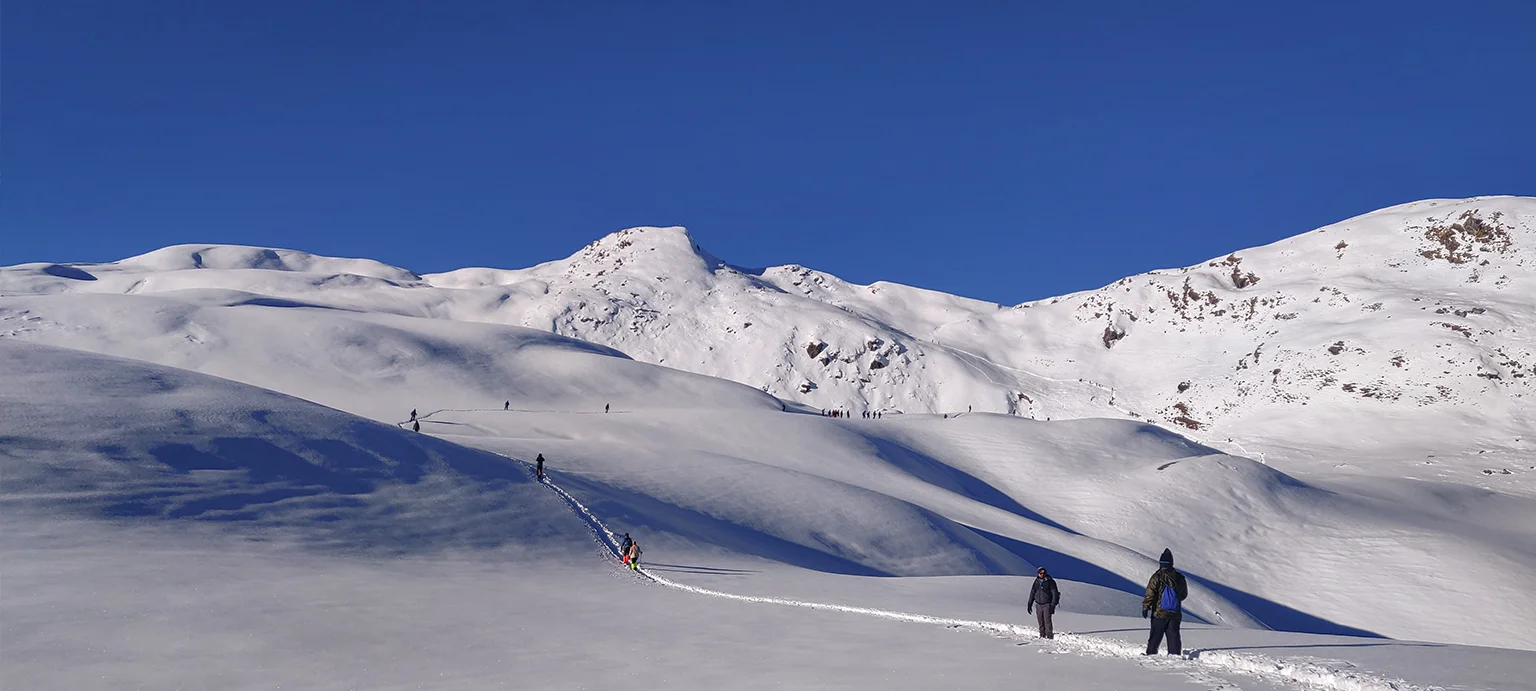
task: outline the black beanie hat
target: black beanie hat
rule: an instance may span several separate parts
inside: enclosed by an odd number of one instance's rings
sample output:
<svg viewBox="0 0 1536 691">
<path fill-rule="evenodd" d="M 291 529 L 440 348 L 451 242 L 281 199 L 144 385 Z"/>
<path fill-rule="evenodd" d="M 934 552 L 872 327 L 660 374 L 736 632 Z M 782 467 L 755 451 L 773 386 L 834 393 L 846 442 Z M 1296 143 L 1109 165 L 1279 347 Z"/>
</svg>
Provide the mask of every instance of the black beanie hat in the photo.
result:
<svg viewBox="0 0 1536 691">
<path fill-rule="evenodd" d="M 1166 548 L 1162 553 L 1159 561 L 1160 565 L 1169 566 L 1173 566 L 1173 555 L 1172 555 L 1171 549 Z"/>
</svg>

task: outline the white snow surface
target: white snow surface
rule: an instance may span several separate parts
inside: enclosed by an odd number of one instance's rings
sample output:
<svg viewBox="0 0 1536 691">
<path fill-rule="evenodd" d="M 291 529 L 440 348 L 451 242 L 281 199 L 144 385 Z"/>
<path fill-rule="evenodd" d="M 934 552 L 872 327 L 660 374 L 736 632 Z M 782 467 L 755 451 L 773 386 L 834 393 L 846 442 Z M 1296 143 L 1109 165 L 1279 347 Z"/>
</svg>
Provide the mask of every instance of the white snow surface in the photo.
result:
<svg viewBox="0 0 1536 691">
<path fill-rule="evenodd" d="M 671 508 L 605 480 L 603 465 L 552 453 L 551 484 L 534 483 L 526 462 L 376 423 L 295 398 L 187 371 L 31 344 L 0 342 L 7 386 L 0 390 L 0 414 L 8 421 L 0 525 L 0 654 L 7 688 L 66 689 L 163 688 L 598 688 L 651 683 L 672 688 L 987 688 L 1043 683 L 1059 688 L 1335 689 L 1536 689 L 1527 677 L 1535 652 L 1188 624 L 1184 658 L 1141 658 L 1137 595 L 1066 578 L 1057 640 L 1040 641 L 1021 606 L 1028 579 L 1004 576 L 880 577 L 798 568 L 772 552 L 797 548 L 763 535 L 791 533 L 796 518 L 780 513 L 753 525 Z M 527 443 L 528 437 L 490 436 L 493 429 L 539 431 L 553 444 L 567 427 L 601 440 L 641 413 L 585 414 L 493 411 L 429 417 L 435 427 L 462 426 L 487 445 Z M 927 541 L 909 548 L 866 525 L 835 529 L 841 505 L 812 495 L 791 510 L 820 516 L 847 556 L 891 549 L 922 561 L 927 550 L 962 564 L 971 545 L 934 521 Z M 719 484 L 667 472 L 663 463 L 639 453 L 627 475 L 633 484 Z M 647 556 L 642 573 L 628 573 L 611 560 L 619 529 L 643 536 Z M 747 408 L 735 410 L 741 428 L 780 417 L 837 433 L 835 421 Z M 738 493 L 733 501 L 765 512 L 805 488 L 766 484 L 767 494 Z M 888 504 L 862 508 L 899 521 L 904 509 Z M 681 426 L 701 411 L 653 412 Z M 1142 449 L 1189 444 L 1160 436 Z M 1191 602 L 1220 597 L 1198 586 Z M 899 526 L 917 538 L 924 527 Z"/>
<path fill-rule="evenodd" d="M 1486 198 L 1407 204 L 1188 269 L 1150 273 L 1095 291 L 1009 308 L 893 284 L 854 286 L 796 266 L 746 272 L 720 262 L 679 229 L 622 230 L 568 259 L 521 270 L 469 269 L 426 277 L 368 260 L 229 246 L 176 246 L 112 264 L 35 264 L 0 268 L 0 552 L 0 660 L 6 688 L 600 688 L 654 682 L 685 688 L 1015 686 L 1026 682 L 1073 688 L 1531 688 L 1536 638 L 1536 475 L 1531 454 L 1532 198 Z M 1140 592 L 1164 546 L 1191 580 L 1185 659 L 1136 659 Z M 1036 564 L 1053 569 L 1065 591 L 1057 641 L 1038 641 L 1021 605 Z M 640 536 L 648 573 L 618 571 L 592 530 Z M 553 484 L 533 483 L 522 461 L 548 456 Z M 423 415 L 422 435 L 399 426 L 413 406 Z M 841 421 L 805 412 L 825 406 L 854 411 Z"/>
</svg>

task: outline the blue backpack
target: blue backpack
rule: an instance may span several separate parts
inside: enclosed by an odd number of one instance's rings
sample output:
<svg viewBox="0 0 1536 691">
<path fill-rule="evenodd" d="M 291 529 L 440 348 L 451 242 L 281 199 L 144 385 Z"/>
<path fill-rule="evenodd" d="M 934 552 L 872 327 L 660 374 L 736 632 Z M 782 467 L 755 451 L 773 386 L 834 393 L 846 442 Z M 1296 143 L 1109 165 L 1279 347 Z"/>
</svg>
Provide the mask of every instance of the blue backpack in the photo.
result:
<svg viewBox="0 0 1536 691">
<path fill-rule="evenodd" d="M 1163 588 L 1158 605 L 1159 610 L 1171 612 L 1178 612 L 1180 609 L 1180 602 L 1176 590 L 1170 585 Z"/>
</svg>

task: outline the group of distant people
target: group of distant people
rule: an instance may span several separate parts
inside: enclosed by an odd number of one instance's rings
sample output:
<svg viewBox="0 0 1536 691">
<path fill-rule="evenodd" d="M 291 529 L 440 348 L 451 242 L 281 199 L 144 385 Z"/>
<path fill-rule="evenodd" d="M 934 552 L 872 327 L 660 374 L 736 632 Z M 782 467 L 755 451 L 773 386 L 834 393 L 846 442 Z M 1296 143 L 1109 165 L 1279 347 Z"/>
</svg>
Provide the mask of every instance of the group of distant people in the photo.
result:
<svg viewBox="0 0 1536 691">
<path fill-rule="evenodd" d="M 407 422 L 411 423 L 413 431 L 420 432 L 420 420 L 417 409 L 411 409 L 409 418 Z M 603 408 L 603 412 L 607 413 L 611 412 L 611 404 L 606 402 Z M 503 411 L 510 411 L 510 400 L 506 400 L 504 403 Z"/>
<path fill-rule="evenodd" d="M 1166 649 L 1168 655 L 1182 655 L 1180 627 L 1182 619 L 1182 602 L 1189 596 L 1186 576 L 1174 569 L 1171 549 L 1165 549 L 1160 556 L 1159 567 L 1150 578 L 1142 602 L 1142 617 L 1150 620 L 1149 640 L 1145 655 L 1156 655 L 1166 636 L 1167 644 Z M 1061 600 L 1060 590 L 1044 566 L 1037 569 L 1037 576 L 1031 589 L 1026 610 L 1036 615 L 1039 634 L 1044 639 L 1054 639 L 1052 617 Z"/>
<path fill-rule="evenodd" d="M 848 411 L 837 409 L 823 409 L 821 414 L 825 417 L 844 419 L 852 417 Z M 864 419 L 879 419 L 883 417 L 883 411 L 862 411 L 860 416 Z"/>
</svg>

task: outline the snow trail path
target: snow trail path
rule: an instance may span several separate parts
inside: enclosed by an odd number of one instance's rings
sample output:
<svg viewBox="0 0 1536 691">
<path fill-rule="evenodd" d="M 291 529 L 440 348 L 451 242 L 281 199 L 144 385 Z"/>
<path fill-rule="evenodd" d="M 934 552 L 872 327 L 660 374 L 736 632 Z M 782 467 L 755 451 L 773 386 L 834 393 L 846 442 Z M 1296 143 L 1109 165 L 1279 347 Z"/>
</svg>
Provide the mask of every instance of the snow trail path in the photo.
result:
<svg viewBox="0 0 1536 691">
<path fill-rule="evenodd" d="M 1207 682 L 1211 673 L 1235 673 L 1267 682 L 1320 691 L 1434 691 L 1440 687 L 1422 687 L 1399 680 L 1379 677 L 1352 669 L 1351 663 L 1341 662 L 1331 665 L 1321 661 L 1278 658 L 1255 654 L 1218 650 L 1192 649 L 1179 656 L 1144 656 L 1141 647 L 1113 639 L 1070 633 L 1058 633 L 1054 639 L 1042 639 L 1034 628 L 1008 623 L 940 617 L 873 608 L 770 597 L 741 595 L 680 583 L 648 571 L 642 566 L 635 573 L 657 585 L 705 596 L 739 601 L 863 615 L 895 621 L 944 626 L 952 629 L 984 632 L 998 637 L 1044 644 L 1043 652 L 1058 654 L 1065 653 L 1102 658 L 1118 658 L 1167 671 L 1179 672 Z M 589 526 L 597 543 L 616 561 L 619 556 L 619 538 L 581 502 L 550 479 L 547 471 L 541 482 L 555 493 Z M 532 476 L 532 463 L 498 453 L 519 465 Z"/>
</svg>

